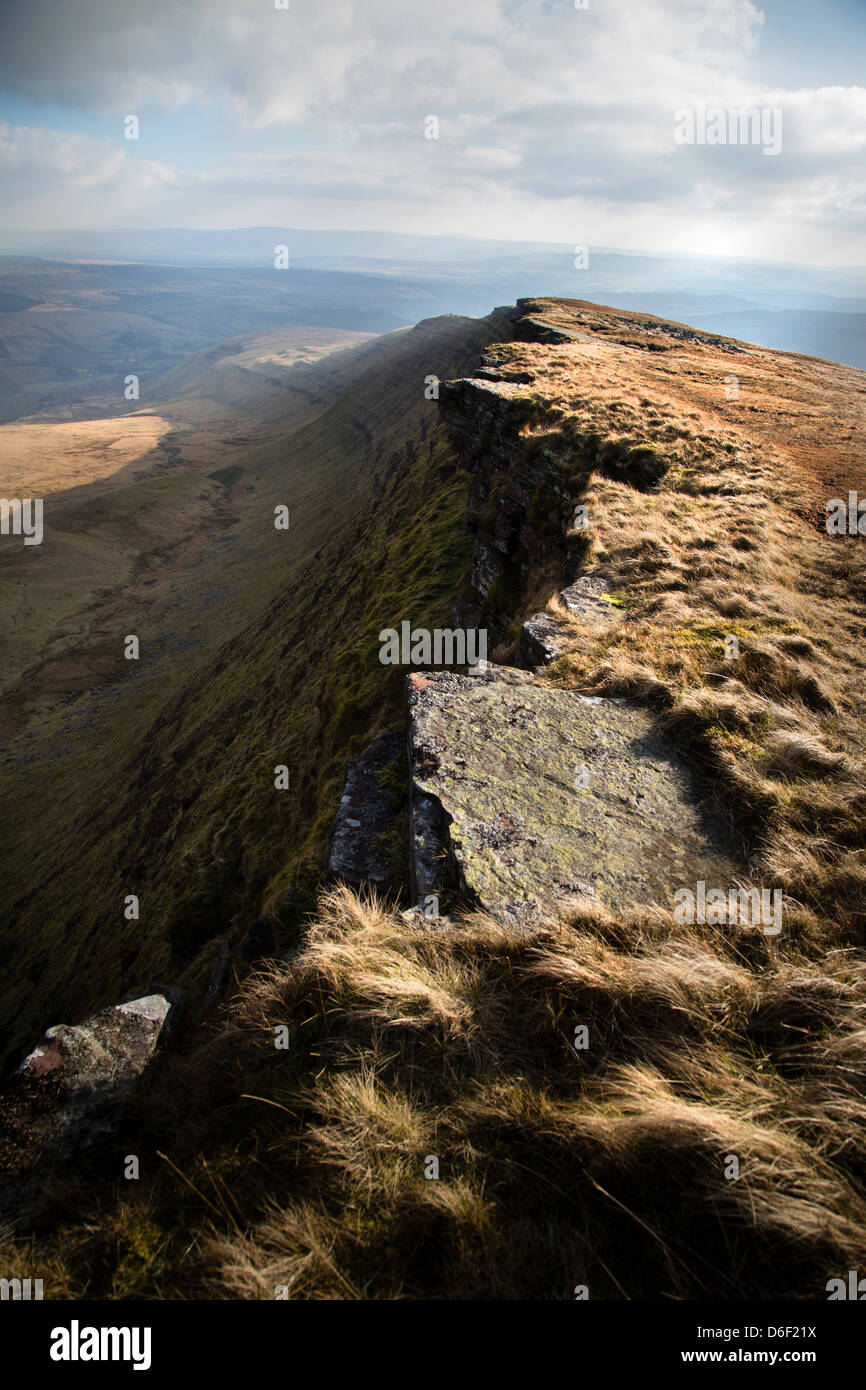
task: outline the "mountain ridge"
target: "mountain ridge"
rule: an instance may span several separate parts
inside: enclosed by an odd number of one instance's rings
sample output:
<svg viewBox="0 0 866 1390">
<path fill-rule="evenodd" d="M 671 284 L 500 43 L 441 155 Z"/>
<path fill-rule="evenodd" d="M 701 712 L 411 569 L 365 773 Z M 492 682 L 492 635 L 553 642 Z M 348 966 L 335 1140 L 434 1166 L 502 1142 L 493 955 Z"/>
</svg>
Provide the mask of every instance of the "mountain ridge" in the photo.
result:
<svg viewBox="0 0 866 1390">
<path fill-rule="evenodd" d="M 24 1269 L 28 1238 L 67 1295 L 274 1297 L 275 1282 L 299 1297 L 572 1297 L 576 1281 L 597 1297 L 813 1297 L 866 1252 L 862 1126 L 866 801 L 862 793 L 866 586 L 859 536 L 827 533 L 826 502 L 866 486 L 859 444 L 866 412 L 865 373 L 582 300 L 526 299 L 483 320 L 435 320 L 292 370 L 328 398 L 316 417 L 261 444 L 249 494 L 216 567 L 262 569 L 227 641 L 212 636 L 172 685 L 122 710 L 125 754 L 96 785 L 60 782 L 60 840 L 50 841 L 46 808 L 34 813 L 27 763 L 13 769 L 19 921 L 3 923 L 0 954 L 19 979 L 7 1058 L 63 1010 L 82 1015 L 165 978 L 185 994 L 187 1029 L 147 1067 L 119 1133 L 90 1153 L 71 1211 L 57 1212 L 63 1178 L 50 1176 L 38 1235 L 25 1226 L 10 1247 Z M 545 708 L 584 763 L 615 770 L 598 709 L 674 745 L 742 846 L 742 883 L 783 895 L 780 936 L 737 921 L 684 920 L 656 898 L 604 896 L 624 857 L 616 835 L 600 836 L 593 896 L 582 877 L 530 930 L 501 911 L 484 878 L 496 856 L 519 880 L 538 828 L 524 816 L 529 786 L 546 808 Z M 447 837 L 438 845 L 464 876 L 436 907 L 409 894 L 388 904 L 325 881 L 341 794 L 354 797 L 342 831 L 359 833 L 371 782 L 345 780 L 366 759 L 392 826 L 376 818 L 371 835 L 395 851 L 407 883 L 417 821 L 410 799 L 485 778 L 485 727 L 450 743 L 448 709 L 406 762 L 370 759 L 406 716 L 405 669 L 379 661 L 380 634 L 405 620 L 424 630 L 446 625 L 490 629 L 493 678 L 411 674 L 415 691 L 485 689 L 505 718 L 495 726 L 496 756 L 522 771 L 496 781 L 495 805 L 442 801 Z M 286 573 L 264 558 L 262 513 L 283 499 L 288 477 L 308 483 L 302 554 Z M 106 937 L 106 924 L 131 883 L 147 884 L 142 922 Z M 117 1153 L 147 1156 L 141 1195 L 116 1191 Z M 291 769 L 289 805 L 271 788 L 275 762 Z M 206 562 L 191 566 L 183 601 L 192 613 Z M 544 617 L 545 647 L 528 645 L 526 627 Z M 78 865 L 58 871 L 70 845 L 84 842 Z M 652 812 L 662 837 L 670 814 L 657 796 Z M 620 819 L 630 792 L 610 775 Z M 77 886 L 88 879 L 97 890 L 83 912 Z M 561 717 L 580 700 L 583 726 Z M 46 711 L 42 757 L 56 732 Z"/>
</svg>

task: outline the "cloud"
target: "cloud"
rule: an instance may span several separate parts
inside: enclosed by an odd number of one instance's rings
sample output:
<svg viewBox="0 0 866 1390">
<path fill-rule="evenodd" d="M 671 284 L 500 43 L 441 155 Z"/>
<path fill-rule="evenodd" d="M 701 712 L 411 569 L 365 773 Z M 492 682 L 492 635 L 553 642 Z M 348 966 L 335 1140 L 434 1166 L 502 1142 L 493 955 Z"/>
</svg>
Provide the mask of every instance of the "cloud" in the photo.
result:
<svg viewBox="0 0 866 1390">
<path fill-rule="evenodd" d="M 143 188 L 162 183 L 176 183 L 177 171 L 156 161 L 129 161 L 122 147 L 81 134 L 40 128 L 14 127 L 8 123 L 0 123 L 0 173 L 7 188 L 22 193 L 28 188 L 41 189 L 52 188 L 58 193 L 98 189 L 114 195 L 125 183 Z"/>
<path fill-rule="evenodd" d="M 552 103 L 581 93 L 605 103 L 613 85 L 624 91 L 662 88 L 689 71 L 709 72 L 749 56 L 762 26 L 760 12 L 747 0 L 609 0 L 581 12 L 563 0 L 446 0 L 427 7 L 417 0 L 328 0 L 291 0 L 291 10 L 278 10 L 267 0 L 153 0 L 76 0 L 76 5 L 58 5 L 55 0 L 30 0 L 9 17 L 0 59 L 0 82 L 15 95 L 108 112 L 148 105 L 174 110 L 191 103 L 232 107 L 237 116 L 255 125 L 311 119 L 335 125 L 424 106 L 449 113 L 504 110 L 546 97 Z"/>
<path fill-rule="evenodd" d="M 300 220 L 368 204 L 367 226 L 384 217 L 389 225 L 420 229 L 434 210 L 440 229 L 569 238 L 589 223 L 595 239 L 629 244 L 628 225 L 655 216 L 655 245 L 682 245 L 713 222 L 716 249 L 775 246 L 781 230 L 802 243 L 804 226 L 845 244 L 864 228 L 866 88 L 764 90 L 756 77 L 764 17 L 752 0 L 593 0 L 585 11 L 564 0 L 446 0 L 427 7 L 418 0 L 291 0 L 288 12 L 265 0 L 77 0 L 74 6 L 31 0 L 10 17 L 0 61 L 0 83 L 20 98 L 59 104 L 118 122 L 130 111 L 142 117 L 142 139 L 136 147 L 49 132 L 8 133 L 2 158 L 19 200 L 18 226 L 31 206 L 62 221 L 64 208 L 151 225 L 171 214 L 180 225 L 236 222 L 241 201 L 245 220 Z M 673 139 L 675 110 L 701 102 L 726 108 L 768 104 L 783 110 L 783 149 L 775 160 L 750 147 L 677 146 Z M 147 125 L 168 112 L 177 114 L 178 144 L 168 161 L 148 156 Z M 183 116 L 192 111 L 212 124 L 210 159 L 183 143 Z M 248 147 L 246 159 L 215 158 L 224 125 Z M 439 140 L 424 139 L 426 116 L 439 117 Z M 277 137 L 291 148 L 275 157 Z M 42 192 L 27 159 L 41 170 Z"/>
</svg>

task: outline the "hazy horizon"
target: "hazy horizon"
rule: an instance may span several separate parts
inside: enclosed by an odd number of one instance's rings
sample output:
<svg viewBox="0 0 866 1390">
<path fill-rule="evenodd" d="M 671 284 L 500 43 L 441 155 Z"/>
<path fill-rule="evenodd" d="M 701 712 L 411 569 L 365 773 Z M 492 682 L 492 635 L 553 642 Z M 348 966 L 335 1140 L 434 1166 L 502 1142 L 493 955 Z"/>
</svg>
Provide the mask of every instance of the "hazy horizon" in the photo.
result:
<svg viewBox="0 0 866 1390">
<path fill-rule="evenodd" d="M 162 224 L 103 228 L 63 225 L 41 228 L 0 228 L 0 257 L 16 253 L 1 249 L 4 237 L 14 243 L 16 238 L 34 235 L 45 237 L 90 234 L 196 234 L 209 235 L 248 232 L 294 231 L 306 234 L 411 238 L 420 242 L 467 242 L 478 247 L 486 243 L 507 248 L 526 248 L 526 252 L 543 249 L 573 255 L 573 249 L 568 243 L 557 240 L 522 240 L 468 233 L 443 232 L 411 233 L 388 227 L 322 227 L 279 224 L 233 223 L 217 227 L 185 227 Z M 631 246 L 596 244 L 589 249 L 597 254 L 637 257 L 651 256 L 655 260 L 677 259 L 724 262 L 835 271 L 866 271 L 866 251 L 863 260 L 823 267 L 810 261 L 755 255 L 723 255 L 661 247 L 653 250 Z"/>
</svg>

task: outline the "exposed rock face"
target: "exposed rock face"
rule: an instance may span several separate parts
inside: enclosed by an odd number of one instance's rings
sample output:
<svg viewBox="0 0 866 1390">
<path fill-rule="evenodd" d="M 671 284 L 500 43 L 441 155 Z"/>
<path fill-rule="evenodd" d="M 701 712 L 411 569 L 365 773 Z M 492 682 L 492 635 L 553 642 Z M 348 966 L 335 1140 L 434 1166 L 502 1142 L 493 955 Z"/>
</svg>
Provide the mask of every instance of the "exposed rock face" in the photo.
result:
<svg viewBox="0 0 866 1390">
<path fill-rule="evenodd" d="M 573 636 L 574 628 L 567 625 L 557 613 L 543 612 L 532 616 L 522 625 L 520 641 L 516 655 L 516 665 L 528 669 L 549 664 L 562 653 L 566 631 Z M 561 591 L 560 598 L 570 613 L 586 629 L 595 631 L 613 626 L 621 619 L 620 611 L 607 598 L 608 586 L 605 580 L 583 575 L 579 580 Z"/>
<path fill-rule="evenodd" d="M 542 612 L 533 615 L 522 625 L 520 643 L 516 655 L 516 665 L 529 669 L 551 663 L 561 654 L 564 631 L 564 624 L 556 615 L 546 612 Z"/>
<path fill-rule="evenodd" d="M 591 301 L 580 300 L 556 301 L 523 298 L 516 301 L 516 312 L 512 321 L 512 337 L 519 341 L 552 345 L 591 339 L 586 329 L 598 330 L 603 321 L 604 332 L 622 346 L 633 347 L 635 337 L 649 339 L 651 348 L 662 351 L 666 349 L 667 341 L 700 343 L 730 353 L 742 354 L 746 349 L 736 343 L 712 333 L 662 319 L 650 314 L 630 313 L 618 316 L 615 310 L 601 307 Z"/>
<path fill-rule="evenodd" d="M 5 1177 L 15 1179 L 26 1175 L 43 1153 L 62 1154 L 87 1145 L 116 1128 L 123 1104 L 152 1057 L 172 1011 L 172 1001 L 162 993 L 154 993 L 127 1001 L 98 1013 L 77 1026 L 59 1025 L 49 1028 L 41 1042 L 25 1059 L 0 1096 L 0 1167 Z"/>
<path fill-rule="evenodd" d="M 513 326 L 513 337 L 519 341 L 530 342 L 552 345 L 575 341 L 578 335 L 571 331 L 564 325 L 557 327 L 526 311 L 533 301 L 525 299 L 518 299 L 516 305 L 518 315 Z"/>
<path fill-rule="evenodd" d="M 548 688 L 526 673 L 494 666 L 485 673 L 466 677 L 440 672 L 409 677 L 410 754 L 412 777 L 412 881 L 416 898 L 457 891 L 500 918 L 528 924 L 582 899 L 597 899 L 614 910 L 651 902 L 671 907 L 675 890 L 701 880 L 726 888 L 744 873 L 726 821 L 690 768 L 656 731 L 648 711 L 619 700 L 586 699 L 572 692 Z"/>
<path fill-rule="evenodd" d="M 402 733 L 388 733 L 376 739 L 349 765 L 344 791 L 334 825 L 328 861 L 328 874 L 354 886 L 369 884 L 386 893 L 396 893 L 405 890 L 407 874 L 407 776 L 405 738 Z"/>
<path fill-rule="evenodd" d="M 518 592 L 530 568 L 565 553 L 565 528 L 571 496 L 544 447 L 529 451 L 521 431 L 532 410 L 532 396 L 523 381 L 504 377 L 492 366 L 489 377 L 474 377 L 443 383 L 439 402 L 464 465 L 472 474 L 469 501 L 469 523 L 476 536 L 470 594 L 458 604 L 457 621 L 463 626 L 489 628 L 493 643 L 501 638 L 507 624 L 504 612 L 513 605 L 493 591 L 496 584 Z"/>
</svg>

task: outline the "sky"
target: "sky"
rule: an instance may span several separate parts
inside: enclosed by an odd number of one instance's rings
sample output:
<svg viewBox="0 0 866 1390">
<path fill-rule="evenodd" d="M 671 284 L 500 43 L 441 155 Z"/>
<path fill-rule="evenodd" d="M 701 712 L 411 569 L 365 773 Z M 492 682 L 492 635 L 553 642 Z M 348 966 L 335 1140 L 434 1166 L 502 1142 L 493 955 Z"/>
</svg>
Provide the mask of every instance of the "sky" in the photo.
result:
<svg viewBox="0 0 866 1390">
<path fill-rule="evenodd" d="M 866 264 L 866 0 L 508 0 L 135 0 L 2 0 L 0 59 L 0 222 L 11 229 L 281 226 L 449 233 L 839 265 Z M 728 119 L 714 143 L 698 143 L 702 114 L 752 107 L 765 113 L 759 144 L 741 142 Z M 130 115 L 138 120 L 138 139 L 126 139 Z"/>
</svg>

